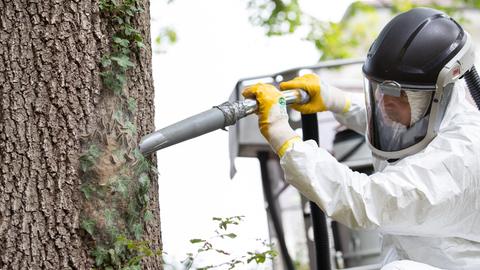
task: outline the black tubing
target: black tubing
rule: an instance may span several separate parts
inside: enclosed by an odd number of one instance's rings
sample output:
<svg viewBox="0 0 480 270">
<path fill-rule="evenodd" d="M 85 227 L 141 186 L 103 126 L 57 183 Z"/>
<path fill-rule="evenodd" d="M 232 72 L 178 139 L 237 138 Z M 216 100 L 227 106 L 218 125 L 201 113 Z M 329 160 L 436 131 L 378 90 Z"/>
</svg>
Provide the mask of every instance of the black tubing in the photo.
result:
<svg viewBox="0 0 480 270">
<path fill-rule="evenodd" d="M 316 261 L 317 270 L 331 270 L 330 255 L 330 251 L 328 233 L 327 223 L 325 214 L 322 211 L 316 204 L 310 201 L 310 205 L 312 222 L 314 235 L 315 245 Z M 318 122 L 316 114 L 302 114 L 302 124 L 303 140 L 314 140 L 319 144 Z"/>
<path fill-rule="evenodd" d="M 480 78 L 476 70 L 475 66 L 473 66 L 470 70 L 465 73 L 464 77 L 469 90 L 472 97 L 477 107 L 477 109 L 480 109 Z"/>
</svg>

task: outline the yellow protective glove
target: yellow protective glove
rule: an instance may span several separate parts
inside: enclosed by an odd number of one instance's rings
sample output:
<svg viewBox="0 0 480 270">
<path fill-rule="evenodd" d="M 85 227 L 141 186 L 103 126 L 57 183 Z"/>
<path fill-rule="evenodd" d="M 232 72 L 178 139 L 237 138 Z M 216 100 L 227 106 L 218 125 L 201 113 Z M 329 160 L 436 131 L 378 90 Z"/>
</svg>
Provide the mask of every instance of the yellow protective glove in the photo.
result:
<svg viewBox="0 0 480 270">
<path fill-rule="evenodd" d="M 350 98 L 342 91 L 334 87 L 328 85 L 322 82 L 316 74 L 307 74 L 289 81 L 280 83 L 281 90 L 288 90 L 298 88 L 305 90 L 310 96 L 310 101 L 305 104 L 297 104 L 290 106 L 294 109 L 304 114 L 310 114 L 318 112 L 329 111 L 336 113 L 343 113 L 349 110 L 351 103 Z"/>
<path fill-rule="evenodd" d="M 288 122 L 288 117 L 285 100 L 280 91 L 272 85 L 264 84 L 257 84 L 252 86 L 245 88 L 242 94 L 245 98 L 256 99 L 258 104 L 257 114 L 259 118 L 259 125 L 260 131 L 277 154 L 282 157 L 286 151 L 292 146 L 294 142 L 302 140 L 299 137 L 290 126 Z"/>
</svg>

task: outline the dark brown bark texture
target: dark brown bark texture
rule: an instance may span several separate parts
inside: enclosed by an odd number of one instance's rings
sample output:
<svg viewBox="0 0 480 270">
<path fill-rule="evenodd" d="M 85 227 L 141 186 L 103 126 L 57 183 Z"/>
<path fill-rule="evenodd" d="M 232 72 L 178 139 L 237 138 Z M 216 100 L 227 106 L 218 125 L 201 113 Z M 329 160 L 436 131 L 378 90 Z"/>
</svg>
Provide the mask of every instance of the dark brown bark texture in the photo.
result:
<svg viewBox="0 0 480 270">
<path fill-rule="evenodd" d="M 99 119 L 110 120 L 110 116 L 104 114 L 105 100 L 109 96 L 101 83 L 99 62 L 102 55 L 109 51 L 112 31 L 108 21 L 99 12 L 98 1 L 80 0 L 0 0 L 0 190 L 0 269 L 90 269 L 93 264 L 85 233 L 80 227 L 83 196 L 79 189 L 81 182 L 79 175 L 79 156 L 86 148 L 81 142 L 99 129 Z M 151 70 L 151 50 L 143 50 L 132 59 L 137 65 L 128 72 L 126 92 L 137 101 L 136 123 L 138 138 L 153 130 L 154 105 L 153 100 L 154 91 Z M 157 178 L 151 174 L 150 209 L 154 215 L 154 220 L 146 224 L 145 235 L 155 249 L 161 247 L 159 206 Z M 140 5 L 146 10 L 136 20 L 137 27 L 143 34 L 146 46 L 150 49 L 149 18 L 149 0 L 142 0 Z M 144 263 L 144 269 L 162 269 L 160 258 L 149 258 Z"/>
</svg>

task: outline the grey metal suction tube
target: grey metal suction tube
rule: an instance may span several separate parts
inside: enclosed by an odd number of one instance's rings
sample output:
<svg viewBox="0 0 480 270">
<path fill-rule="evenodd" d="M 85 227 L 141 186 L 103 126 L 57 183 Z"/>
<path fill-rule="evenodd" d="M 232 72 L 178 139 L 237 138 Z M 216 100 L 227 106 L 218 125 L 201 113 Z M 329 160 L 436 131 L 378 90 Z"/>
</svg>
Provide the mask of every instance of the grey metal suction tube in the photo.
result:
<svg viewBox="0 0 480 270">
<path fill-rule="evenodd" d="M 147 135 L 141 139 L 139 146 L 140 150 L 143 155 L 147 155 L 164 148 L 199 136 L 210 132 L 219 129 L 235 124 L 240 119 L 255 112 L 257 108 L 257 101 L 250 99 L 245 99 L 244 101 L 228 102 L 223 103 L 208 110 L 173 124 Z M 297 103 L 302 104 L 308 102 L 309 98 L 308 94 L 304 90 L 296 89 L 282 92 L 287 104 Z"/>
</svg>

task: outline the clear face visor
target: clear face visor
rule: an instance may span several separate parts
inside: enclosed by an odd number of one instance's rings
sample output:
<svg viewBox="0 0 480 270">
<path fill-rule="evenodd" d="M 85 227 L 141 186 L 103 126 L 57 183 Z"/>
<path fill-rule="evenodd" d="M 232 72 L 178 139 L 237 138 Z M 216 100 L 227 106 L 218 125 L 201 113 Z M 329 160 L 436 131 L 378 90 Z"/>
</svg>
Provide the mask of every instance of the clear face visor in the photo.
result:
<svg viewBox="0 0 480 270">
<path fill-rule="evenodd" d="M 385 81 L 381 83 L 365 78 L 364 83 L 366 99 L 368 122 L 368 137 L 371 145 L 381 151 L 390 152 L 399 151 L 409 147 L 419 142 L 426 136 L 428 129 L 429 116 L 432 100 L 435 90 L 434 88 L 416 88 L 412 87 L 407 88 L 401 87 L 398 83 L 391 81 Z"/>
</svg>

